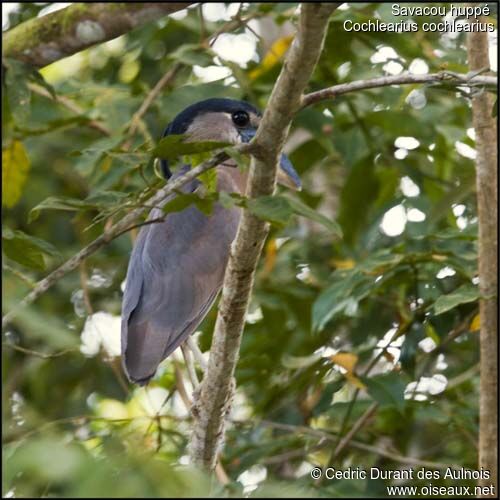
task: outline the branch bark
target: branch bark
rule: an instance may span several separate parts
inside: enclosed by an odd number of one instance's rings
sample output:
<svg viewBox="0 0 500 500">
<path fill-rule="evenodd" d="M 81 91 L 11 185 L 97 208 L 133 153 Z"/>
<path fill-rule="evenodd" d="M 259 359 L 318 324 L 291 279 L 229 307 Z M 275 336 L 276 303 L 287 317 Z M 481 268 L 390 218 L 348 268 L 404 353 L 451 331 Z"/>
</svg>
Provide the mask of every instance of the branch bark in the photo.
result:
<svg viewBox="0 0 500 500">
<path fill-rule="evenodd" d="M 230 408 L 234 382 L 233 377 L 236 363 L 238 358 L 242 332 L 256 267 L 268 229 L 268 224 L 244 210 L 241 218 L 236 238 L 233 243 L 224 281 L 222 294 L 212 343 L 207 371 L 193 405 L 194 422 L 190 445 L 190 455 L 193 462 L 209 470 L 214 469 L 219 449 L 223 441 L 226 416 Z M 251 145 L 252 160 L 247 190 L 247 197 L 255 197 L 272 194 L 275 188 L 278 159 L 293 116 L 300 108 L 302 95 L 320 55 L 330 14 L 337 8 L 338 4 L 302 4 L 297 33 L 273 90 L 256 136 Z"/>
<path fill-rule="evenodd" d="M 2 38 L 3 44 L 2 56 L 14 58 L 23 61 L 36 67 L 42 67 L 94 45 L 117 37 L 149 22 L 187 7 L 193 3 L 189 2 L 170 2 L 160 3 L 154 2 L 134 3 L 130 2 L 118 3 L 105 2 L 107 3 L 76 3 L 62 10 L 48 14 L 39 18 L 33 18 L 17 26 L 3 34 Z"/>
<path fill-rule="evenodd" d="M 361 80 L 340 84 L 307 94 L 302 99 L 301 107 L 306 107 L 325 100 L 333 99 L 338 96 L 355 91 L 384 87 L 392 85 L 425 83 L 430 84 L 434 83 L 439 84 L 444 84 L 452 86 L 467 86 L 469 87 L 482 86 L 493 89 L 497 89 L 498 79 L 494 76 L 483 76 L 472 73 L 468 74 L 463 74 L 443 71 L 438 73 L 424 75 L 404 74 L 393 76 L 387 76 L 364 80 Z"/>
<path fill-rule="evenodd" d="M 497 122 L 492 116 L 494 102 L 491 95 L 479 91 L 472 99 L 472 115 L 476 138 L 477 157 L 476 162 L 476 179 L 479 227 L 479 246 L 478 250 L 479 268 L 479 285 L 482 297 L 480 301 L 480 397 L 479 461 L 478 468 L 482 467 L 490 472 L 490 478 L 478 480 L 481 486 L 495 485 L 491 496 L 496 496 L 498 485 L 497 467 L 498 433 L 498 388 L 497 384 L 498 376 L 498 297 L 497 266 L 498 250 L 497 246 L 498 230 L 497 168 L 498 164 L 497 149 Z M 486 32 L 471 32 L 468 36 L 468 52 L 469 66 L 472 71 L 489 66 L 488 37 Z M 481 23 L 486 19 L 479 19 Z"/>
<path fill-rule="evenodd" d="M 118 222 L 105 229 L 103 233 L 63 264 L 39 282 L 35 284 L 33 288 L 16 307 L 3 316 L 2 320 L 2 327 L 4 327 L 15 317 L 22 308 L 33 302 L 66 274 L 76 268 L 87 258 L 116 237 L 129 230 L 134 222 L 153 206 L 162 202 L 165 198 L 202 173 L 218 165 L 229 158 L 227 154 L 223 152 L 218 154 L 211 159 L 186 172 L 183 176 L 171 181 L 151 197 L 147 201 L 147 206 L 142 206 L 130 212 Z M 240 152 L 245 150 L 246 145 L 239 148 Z"/>
</svg>

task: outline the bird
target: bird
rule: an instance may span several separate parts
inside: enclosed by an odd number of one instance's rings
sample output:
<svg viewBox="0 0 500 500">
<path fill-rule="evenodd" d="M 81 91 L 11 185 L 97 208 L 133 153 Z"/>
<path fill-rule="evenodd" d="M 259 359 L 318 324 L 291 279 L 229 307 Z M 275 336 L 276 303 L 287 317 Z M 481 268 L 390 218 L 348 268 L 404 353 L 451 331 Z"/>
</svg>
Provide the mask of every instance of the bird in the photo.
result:
<svg viewBox="0 0 500 500">
<path fill-rule="evenodd" d="M 210 309 L 222 287 L 225 269 L 229 257 L 231 244 L 236 235 L 241 209 L 237 207 L 227 208 L 215 202 L 212 214 L 206 215 L 192 204 L 181 211 L 168 213 L 163 221 L 144 225 L 137 236 L 129 261 L 122 304 L 121 325 L 121 349 L 122 367 L 129 381 L 141 385 L 146 385 L 155 374 L 160 363 L 165 359 L 195 331 Z M 248 102 L 224 98 L 211 98 L 190 105 L 177 115 L 165 129 L 163 137 L 173 134 L 183 134 L 188 141 L 220 141 L 235 144 L 248 143 L 255 136 L 262 114 Z M 227 160 L 216 167 L 216 190 L 231 193 L 245 194 L 247 173 L 236 167 L 234 160 Z M 283 153 L 280 158 L 277 181 L 291 188 L 301 190 L 301 180 L 288 158 Z M 185 165 L 172 175 L 168 160 L 160 159 L 161 171 L 166 180 L 177 178 L 189 170 L 191 165 Z M 193 194 L 203 183 L 195 178 L 183 186 L 180 191 Z M 148 220 L 164 216 L 160 206 L 151 210 Z M 177 195 L 173 194 L 162 203 L 167 203 Z"/>
</svg>

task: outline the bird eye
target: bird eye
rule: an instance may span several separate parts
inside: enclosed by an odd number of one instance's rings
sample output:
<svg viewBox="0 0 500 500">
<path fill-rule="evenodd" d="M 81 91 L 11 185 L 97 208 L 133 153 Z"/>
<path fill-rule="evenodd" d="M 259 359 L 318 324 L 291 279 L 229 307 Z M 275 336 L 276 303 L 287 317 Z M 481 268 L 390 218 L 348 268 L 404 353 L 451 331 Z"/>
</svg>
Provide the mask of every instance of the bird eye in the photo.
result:
<svg viewBox="0 0 500 500">
<path fill-rule="evenodd" d="M 234 124 L 239 127 L 243 127 L 249 124 L 250 118 L 247 112 L 243 111 L 237 111 L 232 114 L 232 119 Z"/>
</svg>

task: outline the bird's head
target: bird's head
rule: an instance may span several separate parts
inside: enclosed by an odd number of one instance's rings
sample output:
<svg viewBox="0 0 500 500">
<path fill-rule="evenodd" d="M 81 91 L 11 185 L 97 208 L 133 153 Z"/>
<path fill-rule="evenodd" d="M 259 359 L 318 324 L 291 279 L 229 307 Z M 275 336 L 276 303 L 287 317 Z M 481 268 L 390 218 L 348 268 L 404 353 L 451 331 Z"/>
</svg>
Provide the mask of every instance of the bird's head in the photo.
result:
<svg viewBox="0 0 500 500">
<path fill-rule="evenodd" d="M 242 142 L 247 143 L 253 138 L 260 123 L 261 113 L 249 103 L 242 101 L 223 98 L 211 98 L 191 105 L 178 114 L 165 130 L 163 137 L 172 134 L 186 134 L 192 141 L 219 141 L 237 144 Z M 301 189 L 301 180 L 286 155 L 282 154 L 277 178 L 278 182 L 294 189 Z M 166 160 L 161 160 L 161 165 L 164 176 L 168 178 L 171 174 Z"/>
</svg>

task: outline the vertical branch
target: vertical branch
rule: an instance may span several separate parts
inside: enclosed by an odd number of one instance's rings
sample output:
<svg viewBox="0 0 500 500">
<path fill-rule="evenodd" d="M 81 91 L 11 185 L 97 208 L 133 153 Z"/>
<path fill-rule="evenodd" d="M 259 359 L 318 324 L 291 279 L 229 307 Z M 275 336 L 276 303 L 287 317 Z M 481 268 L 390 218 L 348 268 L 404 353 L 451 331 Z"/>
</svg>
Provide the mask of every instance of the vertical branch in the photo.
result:
<svg viewBox="0 0 500 500">
<path fill-rule="evenodd" d="M 497 359 L 498 345 L 497 259 L 498 255 L 497 210 L 498 203 L 497 196 L 497 125 L 492 113 L 494 103 L 491 95 L 485 92 L 479 92 L 472 98 L 472 113 L 476 139 L 477 154 L 476 165 L 476 179 L 479 227 L 479 284 L 482 297 L 480 301 L 480 316 L 481 320 L 480 339 L 480 401 L 479 462 L 478 466 L 490 471 L 490 478 L 478 481 L 481 486 L 493 485 L 497 492 L 498 409 L 498 389 L 497 385 L 498 373 Z M 471 32 L 468 36 L 468 55 L 470 70 L 474 71 L 489 67 L 488 36 L 487 32 Z M 480 22 L 486 22 L 483 17 Z"/>
<path fill-rule="evenodd" d="M 226 416 L 230 410 L 234 381 L 233 377 L 239 353 L 242 332 L 256 267 L 268 230 L 268 224 L 244 210 L 242 215 L 225 274 L 222 295 L 211 348 L 208 367 L 193 406 L 194 423 L 190 446 L 190 452 L 193 462 L 210 470 L 216 466 L 217 455 L 224 438 Z M 253 197 L 272 194 L 275 188 L 278 158 L 287 135 L 292 118 L 301 105 L 302 94 L 310 78 L 321 52 L 330 14 L 337 8 L 337 4 L 302 4 L 297 33 L 288 54 L 279 77 L 274 87 L 255 139 L 251 145 L 252 160 L 246 195 Z"/>
</svg>

